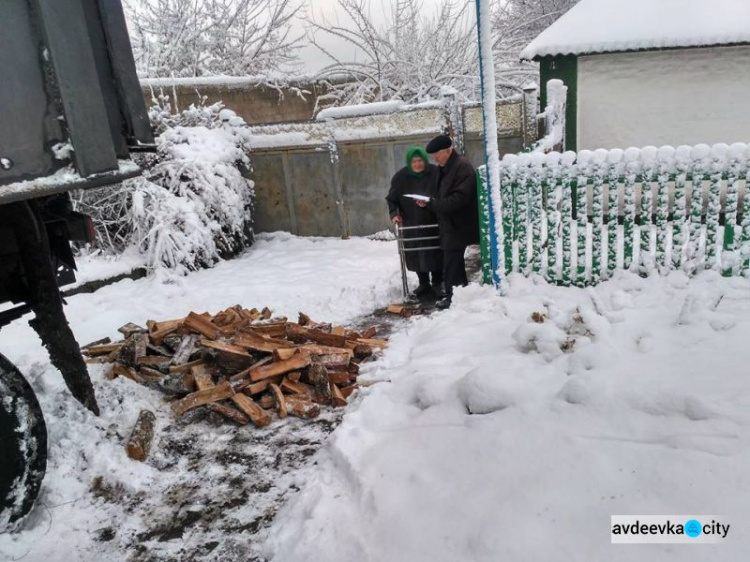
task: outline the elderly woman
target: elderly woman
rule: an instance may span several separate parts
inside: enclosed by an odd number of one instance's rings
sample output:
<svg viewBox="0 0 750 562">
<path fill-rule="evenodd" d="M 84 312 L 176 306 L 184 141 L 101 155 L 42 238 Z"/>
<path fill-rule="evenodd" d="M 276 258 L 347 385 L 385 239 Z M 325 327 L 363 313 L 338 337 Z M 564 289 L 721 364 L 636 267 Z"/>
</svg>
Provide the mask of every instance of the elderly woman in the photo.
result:
<svg viewBox="0 0 750 562">
<path fill-rule="evenodd" d="M 406 154 L 406 166 L 398 171 L 392 178 L 390 190 L 386 198 L 392 223 L 407 227 L 437 224 L 437 217 L 431 209 L 417 207 L 414 199 L 404 196 L 409 195 L 421 195 L 432 197 L 437 181 L 437 167 L 429 162 L 427 153 L 420 147 L 411 147 Z M 424 250 L 405 253 L 406 266 L 408 270 L 416 272 L 419 280 L 419 285 L 414 292 L 414 297 L 441 297 L 443 293 L 443 262 L 441 250 Z M 405 237 L 420 237 L 438 235 L 437 229 L 404 230 Z M 439 245 L 437 240 L 405 242 L 406 249 Z"/>
</svg>

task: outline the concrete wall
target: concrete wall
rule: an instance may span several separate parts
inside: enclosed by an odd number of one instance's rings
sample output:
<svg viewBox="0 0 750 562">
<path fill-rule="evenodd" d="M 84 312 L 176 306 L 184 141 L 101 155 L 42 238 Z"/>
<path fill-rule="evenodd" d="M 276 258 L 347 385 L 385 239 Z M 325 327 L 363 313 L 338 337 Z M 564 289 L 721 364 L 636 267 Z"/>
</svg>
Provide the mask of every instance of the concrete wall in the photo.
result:
<svg viewBox="0 0 750 562">
<path fill-rule="evenodd" d="M 651 52 L 608 54 L 580 57 L 578 61 L 578 149 L 617 148 L 640 147 L 650 145 L 686 145 L 741 142 L 750 142 L 750 46 L 739 46 L 656 51 Z"/>
<path fill-rule="evenodd" d="M 385 198 L 390 186 L 391 177 L 402 167 L 407 149 L 415 145 L 423 146 L 433 137 L 448 128 L 448 123 L 444 118 L 449 112 L 432 108 L 393 114 L 337 120 L 331 123 L 303 123 L 285 126 L 253 127 L 252 131 L 259 140 L 266 129 L 271 141 L 274 134 L 298 131 L 300 136 L 307 139 L 307 144 L 298 146 L 269 146 L 254 149 L 250 155 L 256 196 L 255 232 L 286 231 L 305 236 L 365 236 L 387 229 L 390 225 Z M 520 152 L 524 146 L 522 101 L 498 104 L 500 154 Z M 469 107 L 463 112 L 464 136 L 458 141 L 464 145 L 464 152 L 476 166 L 484 163 L 483 139 L 481 132 L 481 108 Z"/>
</svg>

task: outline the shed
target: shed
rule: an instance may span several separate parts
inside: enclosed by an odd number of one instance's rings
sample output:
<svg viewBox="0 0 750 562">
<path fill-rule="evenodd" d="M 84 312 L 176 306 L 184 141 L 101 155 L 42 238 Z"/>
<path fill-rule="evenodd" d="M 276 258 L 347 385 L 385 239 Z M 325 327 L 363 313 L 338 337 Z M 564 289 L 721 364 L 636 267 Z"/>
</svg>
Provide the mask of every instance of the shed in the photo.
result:
<svg viewBox="0 0 750 562">
<path fill-rule="evenodd" d="M 750 140 L 750 0 L 583 0 L 529 44 L 521 53 L 521 59 L 539 61 L 542 87 L 542 107 L 546 106 L 546 82 L 554 78 L 561 79 L 568 87 L 566 118 L 566 148 L 570 150 L 605 148 L 626 148 L 632 146 L 746 142 Z"/>
</svg>

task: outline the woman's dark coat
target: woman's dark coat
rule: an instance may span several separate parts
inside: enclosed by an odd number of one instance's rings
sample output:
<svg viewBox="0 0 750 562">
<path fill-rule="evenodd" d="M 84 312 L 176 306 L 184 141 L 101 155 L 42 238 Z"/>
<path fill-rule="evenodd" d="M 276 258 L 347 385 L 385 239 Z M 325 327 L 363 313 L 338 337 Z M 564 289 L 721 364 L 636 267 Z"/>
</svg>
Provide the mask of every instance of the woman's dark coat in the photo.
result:
<svg viewBox="0 0 750 562">
<path fill-rule="evenodd" d="M 407 194 L 415 194 L 433 197 L 438 170 L 436 165 L 427 164 L 424 174 L 420 177 L 413 175 L 407 167 L 402 168 L 392 177 L 390 190 L 386 198 L 391 219 L 398 214 L 403 220 L 402 226 L 432 225 L 437 224 L 437 218 L 435 212 L 427 208 L 420 208 L 413 199 L 403 196 Z M 442 251 L 438 250 L 427 250 L 416 252 L 405 252 L 405 258 L 407 269 L 411 271 L 420 272 L 442 271 L 443 267 Z M 433 236 L 438 234 L 437 228 L 404 231 L 405 237 L 416 237 Z M 405 248 L 439 246 L 438 240 L 405 243 Z"/>
</svg>

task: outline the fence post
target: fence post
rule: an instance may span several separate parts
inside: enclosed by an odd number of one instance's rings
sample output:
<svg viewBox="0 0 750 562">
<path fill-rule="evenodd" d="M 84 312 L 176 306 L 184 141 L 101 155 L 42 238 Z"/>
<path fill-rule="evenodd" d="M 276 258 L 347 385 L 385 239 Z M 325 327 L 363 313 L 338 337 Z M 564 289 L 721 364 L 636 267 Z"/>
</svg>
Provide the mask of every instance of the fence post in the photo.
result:
<svg viewBox="0 0 750 562">
<path fill-rule="evenodd" d="M 536 83 L 532 82 L 522 86 L 523 94 L 523 122 L 522 126 L 523 146 L 526 148 L 532 145 L 538 140 L 539 128 L 537 124 L 538 104 L 538 87 Z"/>
<path fill-rule="evenodd" d="M 495 251 L 496 245 L 491 234 L 493 222 L 490 219 L 491 198 L 488 196 L 488 192 L 486 186 L 486 165 L 477 169 L 476 177 L 480 227 L 480 250 L 482 274 L 482 280 L 484 284 L 488 284 L 492 283 L 492 268 L 493 260 L 490 252 Z"/>
</svg>

